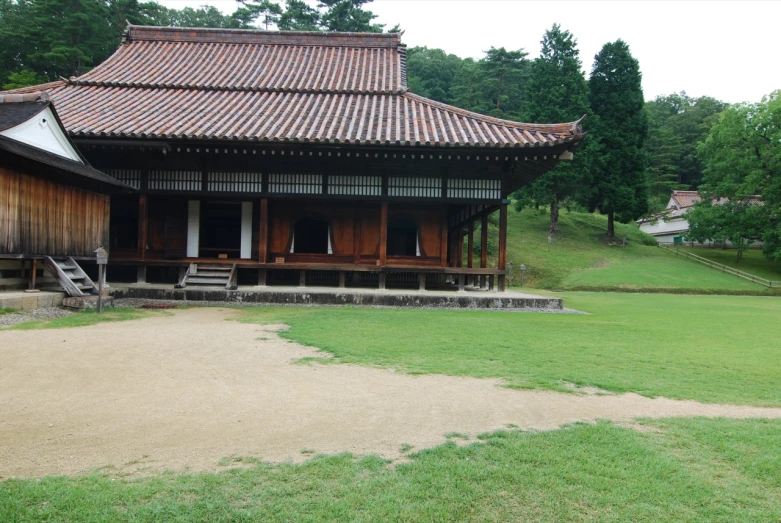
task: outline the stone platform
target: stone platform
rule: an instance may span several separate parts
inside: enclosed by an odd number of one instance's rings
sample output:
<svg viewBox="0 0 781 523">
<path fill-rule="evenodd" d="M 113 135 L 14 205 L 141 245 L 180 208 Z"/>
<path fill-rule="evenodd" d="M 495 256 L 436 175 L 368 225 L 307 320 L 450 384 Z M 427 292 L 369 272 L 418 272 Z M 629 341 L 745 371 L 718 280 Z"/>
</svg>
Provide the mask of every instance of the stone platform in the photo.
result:
<svg viewBox="0 0 781 523">
<path fill-rule="evenodd" d="M 26 292 L 21 291 L 4 291 L 0 292 L 0 309 L 5 308 L 19 310 L 32 310 L 40 308 L 58 306 L 62 305 L 66 294 L 63 292 L 49 292 L 45 291 L 31 292 Z"/>
<path fill-rule="evenodd" d="M 477 290 L 458 291 L 377 289 L 355 288 L 270 286 L 262 287 L 240 287 L 236 290 L 227 290 L 223 288 L 196 288 L 174 289 L 172 285 L 111 283 L 112 296 L 117 299 L 127 298 L 160 300 L 232 302 L 236 304 L 342 306 L 347 305 L 377 307 L 409 307 L 430 308 L 562 310 L 564 301 L 560 298 L 543 296 L 512 291 L 500 292 Z"/>
</svg>

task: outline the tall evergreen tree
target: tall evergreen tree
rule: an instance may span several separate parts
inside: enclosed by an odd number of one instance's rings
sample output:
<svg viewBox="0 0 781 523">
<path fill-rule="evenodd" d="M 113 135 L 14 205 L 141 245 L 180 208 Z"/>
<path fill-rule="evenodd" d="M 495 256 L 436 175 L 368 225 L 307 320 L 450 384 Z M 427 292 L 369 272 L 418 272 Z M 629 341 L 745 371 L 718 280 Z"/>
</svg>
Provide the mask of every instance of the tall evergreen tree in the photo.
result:
<svg viewBox="0 0 781 523">
<path fill-rule="evenodd" d="M 611 241 L 614 237 L 614 219 L 627 222 L 644 214 L 648 207 L 648 187 L 645 171 L 645 156 L 643 148 L 648 126 L 641 83 L 641 74 L 638 61 L 631 55 L 628 45 L 622 40 L 605 44 L 596 56 L 589 81 L 590 105 L 594 120 L 591 126 L 594 154 L 589 155 L 586 181 L 580 194 L 584 202 L 590 210 L 598 210 L 609 217 L 607 235 Z"/>
<path fill-rule="evenodd" d="M 554 24 L 543 36 L 540 56 L 533 61 L 527 85 L 524 94 L 526 111 L 525 120 L 542 123 L 573 122 L 589 112 L 588 85 L 582 70 L 576 41 L 571 33 Z M 518 209 L 529 204 L 550 207 L 550 218 L 549 233 L 558 233 L 559 204 L 574 192 L 578 184 L 578 174 L 583 170 L 585 154 L 576 154 L 573 162 L 561 163 L 516 194 Z"/>
<path fill-rule="evenodd" d="M 480 75 L 480 84 L 482 104 L 476 108 L 477 111 L 501 118 L 514 119 L 520 119 L 520 114 L 522 110 L 522 96 L 524 85 L 528 71 L 529 61 L 525 58 L 528 54 L 521 49 L 516 51 L 509 51 L 502 47 L 498 48 L 491 47 L 485 54 L 484 58 L 477 64 Z"/>
<path fill-rule="evenodd" d="M 410 90 L 415 93 L 448 104 L 453 104 L 455 96 L 453 89 L 457 75 L 461 72 L 464 66 L 464 60 L 453 54 L 448 54 L 440 49 L 430 49 L 426 47 L 413 47 L 407 51 L 407 65 L 408 85 Z"/>
</svg>

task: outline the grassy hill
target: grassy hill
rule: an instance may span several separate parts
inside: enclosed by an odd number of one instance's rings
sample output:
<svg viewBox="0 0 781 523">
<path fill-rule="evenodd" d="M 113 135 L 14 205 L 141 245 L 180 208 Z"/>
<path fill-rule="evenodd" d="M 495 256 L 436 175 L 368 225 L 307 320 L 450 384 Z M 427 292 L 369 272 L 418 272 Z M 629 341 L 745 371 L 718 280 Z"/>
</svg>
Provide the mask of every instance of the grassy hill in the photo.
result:
<svg viewBox="0 0 781 523">
<path fill-rule="evenodd" d="M 690 252 L 697 255 L 742 271 L 770 280 L 781 281 L 781 263 L 768 260 L 759 249 L 752 249 L 745 251 L 740 262 L 736 262 L 736 250 L 732 249 L 685 247 L 679 247 L 680 251 Z"/>
<path fill-rule="evenodd" d="M 556 290 L 600 290 L 653 292 L 755 294 L 772 294 L 777 292 L 674 255 L 656 246 L 653 238 L 639 230 L 635 224 L 616 224 L 616 239 L 627 234 L 627 247 L 622 247 L 620 238 L 617 245 L 609 245 L 605 237 L 606 217 L 601 215 L 562 211 L 560 218 L 560 232 L 548 243 L 548 213 L 532 209 L 516 212 L 511 208 L 508 214 L 508 261 L 513 264 L 510 286 L 520 286 L 520 264 L 526 264 L 525 287 Z"/>
</svg>

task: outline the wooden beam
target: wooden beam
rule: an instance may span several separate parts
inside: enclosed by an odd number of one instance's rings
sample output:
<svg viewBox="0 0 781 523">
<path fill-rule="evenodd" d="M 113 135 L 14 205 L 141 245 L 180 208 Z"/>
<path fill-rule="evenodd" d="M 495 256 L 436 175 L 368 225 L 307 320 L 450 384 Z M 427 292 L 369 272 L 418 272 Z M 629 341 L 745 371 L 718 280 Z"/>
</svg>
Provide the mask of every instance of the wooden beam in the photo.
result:
<svg viewBox="0 0 781 523">
<path fill-rule="evenodd" d="M 260 201 L 259 224 L 258 247 L 258 259 L 260 263 L 266 263 L 268 255 L 268 199 L 263 197 Z"/>
<path fill-rule="evenodd" d="M 506 269 L 506 254 L 507 232 L 507 205 L 503 205 L 500 209 L 499 240 L 498 267 L 501 271 Z M 503 274 L 498 276 L 498 287 L 500 292 L 505 291 L 505 282 L 506 278 Z"/>
<path fill-rule="evenodd" d="M 148 222 L 148 208 L 147 195 L 142 193 L 139 197 L 138 224 L 138 258 L 142 260 L 145 258 L 146 246 L 147 246 Z"/>
<path fill-rule="evenodd" d="M 353 214 L 353 262 L 356 264 L 360 263 L 360 254 L 362 249 L 361 240 L 361 228 L 360 211 L 362 207 L 358 206 L 355 210 Z"/>
<path fill-rule="evenodd" d="M 387 238 L 388 216 L 388 202 L 382 202 L 381 207 L 380 239 L 379 250 L 379 260 L 380 266 L 385 266 L 387 262 Z"/>
</svg>

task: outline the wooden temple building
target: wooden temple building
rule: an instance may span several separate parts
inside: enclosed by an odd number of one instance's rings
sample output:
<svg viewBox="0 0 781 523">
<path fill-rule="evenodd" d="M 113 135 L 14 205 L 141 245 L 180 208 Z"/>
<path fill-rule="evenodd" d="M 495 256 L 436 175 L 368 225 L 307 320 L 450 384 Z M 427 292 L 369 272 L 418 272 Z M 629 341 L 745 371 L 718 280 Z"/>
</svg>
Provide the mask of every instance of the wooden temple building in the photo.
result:
<svg viewBox="0 0 781 523">
<path fill-rule="evenodd" d="M 117 52 L 85 75 L 30 88 L 47 90 L 71 139 L 92 165 L 134 191 L 111 194 L 108 242 L 110 280 L 197 285 L 324 284 L 338 286 L 408 285 L 422 288 L 446 285 L 486 285 L 496 278 L 499 291 L 505 288 L 508 194 L 570 157 L 584 136 L 579 123 L 531 124 L 496 119 L 439 103 L 411 93 L 407 88 L 406 49 L 398 34 L 323 33 L 129 26 Z M 487 267 L 488 214 L 499 211 L 497 268 Z"/>
</svg>

